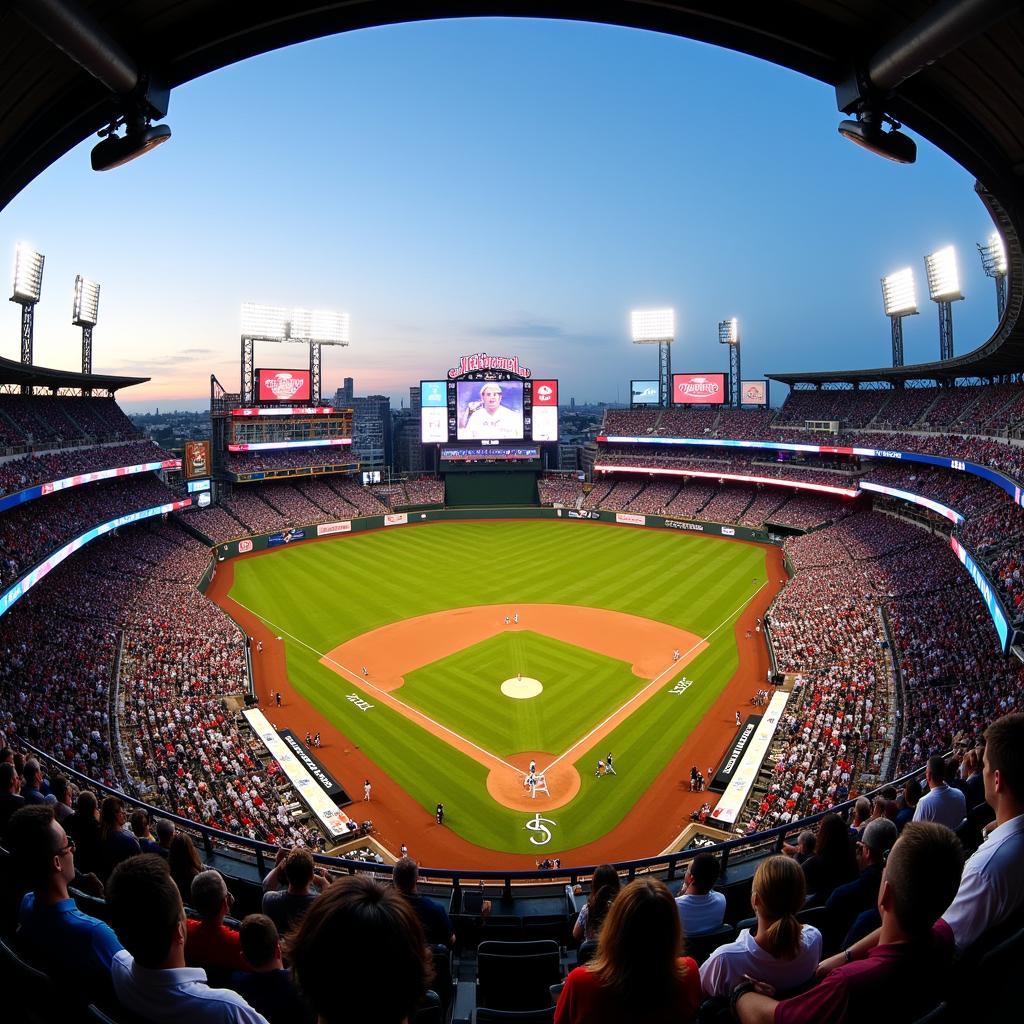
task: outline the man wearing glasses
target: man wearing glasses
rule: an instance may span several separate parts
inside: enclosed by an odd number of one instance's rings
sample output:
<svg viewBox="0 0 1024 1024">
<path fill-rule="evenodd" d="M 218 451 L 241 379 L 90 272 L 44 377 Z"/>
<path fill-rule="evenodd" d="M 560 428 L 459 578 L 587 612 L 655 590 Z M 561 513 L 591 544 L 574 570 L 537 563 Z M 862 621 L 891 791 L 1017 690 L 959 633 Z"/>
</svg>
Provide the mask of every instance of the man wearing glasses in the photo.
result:
<svg viewBox="0 0 1024 1024">
<path fill-rule="evenodd" d="M 74 843 L 55 819 L 51 804 L 25 806 L 10 818 L 6 835 L 13 857 L 16 876 L 25 888 L 32 888 L 23 896 L 18 917 L 18 944 L 29 960 L 56 979 L 76 985 L 76 990 L 91 998 L 97 998 L 111 990 L 110 969 L 114 954 L 124 947 L 108 924 L 79 911 L 69 895 L 69 885 L 75 879 Z"/>
</svg>

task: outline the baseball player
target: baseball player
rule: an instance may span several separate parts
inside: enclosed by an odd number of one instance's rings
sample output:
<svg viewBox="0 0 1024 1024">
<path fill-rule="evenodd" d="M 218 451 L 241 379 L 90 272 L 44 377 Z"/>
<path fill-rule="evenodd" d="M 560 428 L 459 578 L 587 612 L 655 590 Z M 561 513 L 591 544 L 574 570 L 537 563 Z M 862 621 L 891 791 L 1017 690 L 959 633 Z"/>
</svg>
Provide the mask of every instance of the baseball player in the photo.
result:
<svg viewBox="0 0 1024 1024">
<path fill-rule="evenodd" d="M 613 765 L 613 756 L 611 752 L 606 755 L 605 762 L 605 773 L 608 775 L 616 775 Z"/>
<path fill-rule="evenodd" d="M 371 782 L 367 779 L 365 779 L 363 789 L 364 789 L 364 793 L 363 802 L 370 802 L 371 798 Z"/>
</svg>

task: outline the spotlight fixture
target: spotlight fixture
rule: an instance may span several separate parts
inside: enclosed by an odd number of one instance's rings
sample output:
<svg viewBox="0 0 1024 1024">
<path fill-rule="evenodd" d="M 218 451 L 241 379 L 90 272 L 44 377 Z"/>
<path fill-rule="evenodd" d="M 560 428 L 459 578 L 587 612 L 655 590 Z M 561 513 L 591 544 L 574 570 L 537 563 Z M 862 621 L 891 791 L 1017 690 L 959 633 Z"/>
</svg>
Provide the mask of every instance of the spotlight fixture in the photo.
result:
<svg viewBox="0 0 1024 1024">
<path fill-rule="evenodd" d="M 900 122 L 872 107 L 864 106 L 857 110 L 855 120 L 843 120 L 838 127 L 839 134 L 872 153 L 901 164 L 910 164 L 916 161 L 917 148 L 913 139 L 899 131 L 902 126 Z M 883 130 L 883 123 L 890 126 L 888 131 Z"/>
</svg>

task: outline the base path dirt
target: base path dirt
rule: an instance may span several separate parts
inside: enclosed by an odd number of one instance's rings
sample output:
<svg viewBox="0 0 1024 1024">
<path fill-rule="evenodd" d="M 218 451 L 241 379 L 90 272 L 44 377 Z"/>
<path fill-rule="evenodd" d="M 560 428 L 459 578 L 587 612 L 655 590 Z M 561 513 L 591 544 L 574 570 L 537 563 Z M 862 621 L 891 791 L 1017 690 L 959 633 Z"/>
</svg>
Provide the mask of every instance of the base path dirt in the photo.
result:
<svg viewBox="0 0 1024 1024">
<path fill-rule="evenodd" d="M 275 728 L 290 728 L 299 736 L 320 731 L 323 744 L 317 756 L 351 794 L 361 793 L 363 779 L 373 779 L 372 802 L 347 808 L 351 816 L 372 818 L 378 840 L 395 852 L 403 842 L 422 866 L 460 870 L 533 869 L 535 856 L 495 851 L 469 842 L 442 825 L 362 750 L 295 692 L 287 678 L 284 643 L 257 616 L 228 597 L 233 581 L 233 561 L 220 563 L 207 595 L 224 608 L 254 640 L 263 641 L 264 653 L 252 653 L 254 680 L 261 707 Z M 786 577 L 780 549 L 758 545 L 765 552 L 768 583 L 742 612 L 733 629 L 740 658 L 737 671 L 673 757 L 616 828 L 595 841 L 560 853 L 563 865 L 588 864 L 650 856 L 665 848 L 681 832 L 691 812 L 701 805 L 706 794 L 688 792 L 689 768 L 697 764 L 703 771 L 718 764 L 735 733 L 735 712 L 749 707 L 749 699 L 764 686 L 770 662 L 763 634 L 755 631 L 755 620 L 763 617 Z M 525 752 L 506 759 L 520 770 L 527 766 L 532 753 L 539 766 L 549 763 L 550 752 Z M 567 641 L 597 650 L 593 635 L 584 641 Z M 520 622 L 520 627 L 537 630 L 537 622 Z M 612 524 L 594 524 L 594 528 L 622 529 Z M 281 692 L 282 707 L 275 706 L 274 693 Z M 241 557 L 262 557 L 261 552 Z M 526 809 L 537 808 L 531 800 Z M 669 650 L 681 646 L 671 642 Z"/>
<path fill-rule="evenodd" d="M 706 648 L 707 643 L 692 633 L 667 624 L 621 612 L 576 605 L 528 604 L 515 606 L 493 605 L 454 609 L 406 619 L 377 628 L 341 644 L 321 658 L 322 663 L 378 700 L 489 769 L 487 788 L 493 799 L 508 807 L 527 810 L 538 806 L 524 783 L 531 758 L 535 760 L 550 793 L 544 800 L 545 809 L 554 809 L 570 802 L 580 790 L 580 779 L 571 762 L 591 749 Z M 405 674 L 504 632 L 529 630 L 631 664 L 635 676 L 653 680 L 566 751 L 521 753 L 507 758 L 495 755 L 400 699 Z"/>
</svg>

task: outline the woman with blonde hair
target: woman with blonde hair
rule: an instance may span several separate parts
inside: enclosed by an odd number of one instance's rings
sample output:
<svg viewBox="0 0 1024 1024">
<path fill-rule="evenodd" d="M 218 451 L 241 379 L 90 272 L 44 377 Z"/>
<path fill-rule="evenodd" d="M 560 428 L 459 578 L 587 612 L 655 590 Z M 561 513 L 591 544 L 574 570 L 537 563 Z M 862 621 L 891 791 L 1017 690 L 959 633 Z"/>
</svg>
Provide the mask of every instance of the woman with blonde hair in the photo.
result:
<svg viewBox="0 0 1024 1024">
<path fill-rule="evenodd" d="M 685 1024 L 695 1019 L 700 1004 L 700 985 L 696 961 L 682 955 L 682 933 L 675 902 L 667 886 L 655 879 L 638 879 L 623 888 L 613 901 L 598 940 L 598 950 L 592 962 L 569 973 L 555 1009 L 555 1024 L 619 1024 L 627 1019 L 632 1024 Z"/>
<path fill-rule="evenodd" d="M 817 928 L 801 924 L 795 915 L 802 909 L 806 895 L 806 884 L 803 870 L 793 859 L 785 856 L 772 856 L 761 862 L 754 876 L 751 903 L 757 918 L 756 935 L 745 928 L 735 941 L 715 949 L 700 969 L 701 987 L 706 996 L 727 996 L 735 985 L 748 978 L 768 983 L 778 992 L 784 993 L 798 988 L 812 979 L 821 956 L 823 938 Z"/>
</svg>

